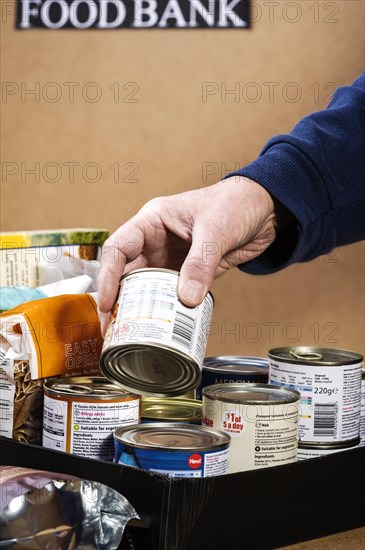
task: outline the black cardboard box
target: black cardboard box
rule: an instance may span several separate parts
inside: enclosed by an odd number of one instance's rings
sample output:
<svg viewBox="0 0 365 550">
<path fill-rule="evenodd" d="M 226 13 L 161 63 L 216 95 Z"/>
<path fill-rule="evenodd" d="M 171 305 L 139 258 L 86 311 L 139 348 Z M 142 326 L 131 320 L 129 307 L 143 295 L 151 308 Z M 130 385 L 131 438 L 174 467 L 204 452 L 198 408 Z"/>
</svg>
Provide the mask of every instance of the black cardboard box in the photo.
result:
<svg viewBox="0 0 365 550">
<path fill-rule="evenodd" d="M 365 525 L 365 513 L 363 499 L 363 488 L 365 447 L 335 453 L 325 457 L 310 459 L 286 465 L 208 478 L 171 478 L 125 466 L 84 458 L 23 443 L 0 437 L 1 461 L 2 465 L 13 465 L 61 472 L 104 483 L 121 492 L 135 508 L 143 521 L 126 529 L 121 548 L 140 550 L 269 550 L 346 530 L 357 528 Z"/>
</svg>

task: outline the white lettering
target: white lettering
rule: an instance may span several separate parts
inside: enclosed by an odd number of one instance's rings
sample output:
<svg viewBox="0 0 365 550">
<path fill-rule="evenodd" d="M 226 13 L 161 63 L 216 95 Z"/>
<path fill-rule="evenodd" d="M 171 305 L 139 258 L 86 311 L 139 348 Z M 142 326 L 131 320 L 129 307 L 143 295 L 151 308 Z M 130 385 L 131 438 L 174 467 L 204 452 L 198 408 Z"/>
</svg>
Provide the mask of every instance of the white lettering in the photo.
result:
<svg viewBox="0 0 365 550">
<path fill-rule="evenodd" d="M 123 0 L 19 0 L 20 12 L 18 27 L 24 29 L 41 26 L 51 29 L 59 29 L 65 27 L 72 27 L 78 29 L 87 29 L 91 27 L 96 27 L 100 29 L 113 29 L 122 27 L 147 28 L 155 27 L 164 28 L 233 27 L 247 27 L 249 23 L 242 18 L 240 4 L 243 4 L 243 0 L 188 0 L 183 4 L 178 0 L 168 0 L 160 3 L 156 0 Z M 53 89 L 47 96 L 45 100 L 51 103 L 59 101 L 59 88 L 52 82 Z M 5 89 L 6 97 L 17 94 L 18 90 L 14 86 Z M 298 7 L 297 2 L 289 2 L 290 9 Z M 296 22 L 298 9 L 289 22 Z M 71 91 L 73 103 L 74 87 Z M 70 83 L 74 86 L 79 83 Z"/>
<path fill-rule="evenodd" d="M 100 0 L 100 11 L 99 18 L 98 27 L 107 29 L 111 28 L 115 28 L 121 25 L 125 19 L 126 15 L 126 8 L 121 0 Z M 116 17 L 113 21 L 108 21 L 109 5 L 114 5 L 116 9 Z"/>
<path fill-rule="evenodd" d="M 196 15 L 198 12 L 204 20 L 208 26 L 214 26 L 215 1 L 216 0 L 209 0 L 208 5 L 208 9 L 202 4 L 200 0 L 190 0 L 190 27 L 197 27 Z"/>
<path fill-rule="evenodd" d="M 69 10 L 68 6 L 64 0 L 46 0 L 42 7 L 41 12 L 41 18 L 46 27 L 52 29 L 57 29 L 63 27 L 66 23 L 68 19 L 69 14 Z M 50 9 L 53 4 L 58 4 L 60 7 L 60 14 L 61 16 L 58 22 L 51 21 L 50 14 Z"/>
<path fill-rule="evenodd" d="M 22 16 L 20 24 L 20 28 L 31 28 L 32 26 L 30 22 L 30 17 L 33 16 L 35 17 L 39 15 L 39 7 L 41 3 L 41 0 L 22 0 Z M 31 5 L 36 5 L 32 7 Z"/>
<path fill-rule="evenodd" d="M 169 0 L 164 12 L 158 24 L 159 27 L 167 27 L 167 19 L 176 19 L 176 27 L 186 27 L 187 24 L 183 17 L 179 4 L 177 0 Z"/>
<path fill-rule="evenodd" d="M 70 13 L 70 21 L 76 28 L 83 29 L 88 28 L 94 24 L 98 16 L 98 12 L 96 4 L 93 0 L 88 0 L 87 2 L 84 0 L 76 0 L 71 4 Z M 78 9 L 81 4 L 85 4 L 88 8 L 89 12 L 88 17 L 85 22 L 81 22 L 78 17 Z"/>
<path fill-rule="evenodd" d="M 135 14 L 133 24 L 133 26 L 142 28 L 143 27 L 150 27 L 156 24 L 158 20 L 157 7 L 157 0 L 135 0 Z M 149 19 L 145 20 L 144 16 L 147 16 Z"/>
<path fill-rule="evenodd" d="M 219 12 L 219 16 L 218 27 L 228 27 L 228 18 L 233 23 L 235 27 L 243 27 L 248 24 L 240 18 L 234 10 L 237 4 L 239 4 L 240 0 L 233 0 L 228 4 L 226 0 L 222 0 L 219 4 L 220 9 Z"/>
</svg>

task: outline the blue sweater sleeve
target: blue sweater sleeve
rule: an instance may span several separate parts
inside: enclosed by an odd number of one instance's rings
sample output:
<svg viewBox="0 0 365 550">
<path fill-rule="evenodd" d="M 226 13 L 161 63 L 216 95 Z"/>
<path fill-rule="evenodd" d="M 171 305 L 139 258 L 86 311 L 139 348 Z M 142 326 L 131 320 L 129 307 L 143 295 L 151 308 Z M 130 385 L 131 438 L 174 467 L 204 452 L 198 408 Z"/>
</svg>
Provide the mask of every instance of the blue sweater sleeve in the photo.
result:
<svg viewBox="0 0 365 550">
<path fill-rule="evenodd" d="M 238 175 L 245 176 L 259 183 L 293 215 L 293 224 L 279 234 L 272 245 L 256 259 L 238 267 L 244 271 L 256 274 L 272 273 L 294 263 L 306 261 L 327 253 L 336 247 L 365 239 L 365 71 L 352 85 L 338 88 L 327 108 L 303 118 L 288 135 L 278 135 L 267 143 L 256 160 L 250 164 L 227 176 Z"/>
</svg>

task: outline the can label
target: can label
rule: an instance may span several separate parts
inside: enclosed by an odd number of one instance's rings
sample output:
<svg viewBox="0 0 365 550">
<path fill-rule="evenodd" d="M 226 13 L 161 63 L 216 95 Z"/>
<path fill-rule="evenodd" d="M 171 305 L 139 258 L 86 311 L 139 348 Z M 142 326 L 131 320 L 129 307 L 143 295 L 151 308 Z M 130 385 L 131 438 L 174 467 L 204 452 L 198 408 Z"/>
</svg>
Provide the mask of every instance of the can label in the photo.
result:
<svg viewBox="0 0 365 550">
<path fill-rule="evenodd" d="M 113 461 L 114 448 L 113 431 L 120 426 L 138 423 L 140 412 L 140 398 L 129 398 L 122 401 L 82 401 L 75 398 L 66 400 L 58 399 L 44 395 L 43 446 L 48 448 L 62 451 L 85 457 L 108 461 Z"/>
<path fill-rule="evenodd" d="M 361 363 L 343 366 L 325 366 L 305 365 L 282 362 L 269 358 L 269 384 L 283 386 L 298 390 L 301 395 L 301 411 L 299 421 L 299 440 L 306 442 L 338 442 L 350 440 L 359 437 L 360 412 Z"/>
<path fill-rule="evenodd" d="M 199 365 L 203 364 L 209 326 L 213 309 L 213 298 L 208 294 L 203 303 L 194 308 L 189 308 L 183 305 L 176 297 L 178 274 L 156 270 L 152 270 L 152 272 L 142 271 L 127 275 L 124 279 L 115 313 L 115 321 L 111 322 L 104 341 L 104 349 L 112 344 L 132 345 L 148 342 L 177 350 L 187 355 Z"/>
<path fill-rule="evenodd" d="M 221 371 L 217 368 L 217 372 L 207 371 L 203 365 L 201 382 L 196 389 L 196 399 L 202 399 L 202 389 L 207 386 L 216 384 L 231 383 L 268 383 L 268 372 L 258 372 L 252 369 L 252 373 L 242 373 L 240 374 L 236 372 Z"/>
<path fill-rule="evenodd" d="M 231 436 L 229 468 L 229 473 L 262 468 L 293 462 L 297 461 L 298 429 L 299 399 L 295 402 L 271 405 L 230 403 L 209 399 L 203 393 L 203 424 L 216 429 L 222 430 Z"/>
<path fill-rule="evenodd" d="M 319 457 L 326 456 L 333 453 L 347 451 L 355 448 L 361 445 L 355 445 L 357 446 L 346 447 L 338 449 L 326 449 L 298 448 L 298 455 L 297 453 L 298 461 L 302 460 Z"/>
<path fill-rule="evenodd" d="M 365 446 L 365 379 L 363 376 L 361 383 L 361 403 L 360 422 L 360 446 Z"/>
<path fill-rule="evenodd" d="M 179 451 L 157 450 L 134 448 L 131 454 L 131 447 L 126 447 L 120 442 L 116 442 L 116 463 L 137 467 L 154 472 L 167 475 L 170 477 L 192 477 L 197 478 L 214 476 L 228 474 L 229 447 L 219 451 Z"/>
</svg>

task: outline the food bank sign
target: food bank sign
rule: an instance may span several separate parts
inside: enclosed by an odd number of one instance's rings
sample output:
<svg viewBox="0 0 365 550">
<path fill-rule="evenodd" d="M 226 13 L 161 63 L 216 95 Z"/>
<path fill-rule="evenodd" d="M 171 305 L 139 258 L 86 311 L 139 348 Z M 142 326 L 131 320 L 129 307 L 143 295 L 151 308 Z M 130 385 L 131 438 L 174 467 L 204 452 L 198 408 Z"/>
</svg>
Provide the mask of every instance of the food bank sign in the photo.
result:
<svg viewBox="0 0 365 550">
<path fill-rule="evenodd" d="M 177 29 L 216 28 L 247 28 L 249 24 L 249 0 L 99 0 L 17 0 L 17 29 L 24 29 L 40 28 L 56 30 L 65 28 L 84 29 L 111 29 L 124 28 L 139 29 L 158 28 L 162 29 L 173 28 Z"/>
</svg>

